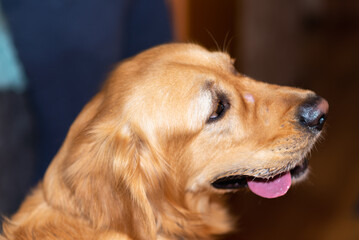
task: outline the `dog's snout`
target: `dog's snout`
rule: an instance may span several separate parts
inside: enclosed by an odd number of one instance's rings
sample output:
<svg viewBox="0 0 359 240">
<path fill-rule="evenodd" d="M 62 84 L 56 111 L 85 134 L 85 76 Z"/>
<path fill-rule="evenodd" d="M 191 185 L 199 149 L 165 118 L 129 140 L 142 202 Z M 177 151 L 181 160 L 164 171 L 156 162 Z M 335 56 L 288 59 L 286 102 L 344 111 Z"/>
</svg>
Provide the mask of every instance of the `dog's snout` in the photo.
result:
<svg viewBox="0 0 359 240">
<path fill-rule="evenodd" d="M 312 130 L 319 131 L 321 131 L 323 127 L 326 120 L 329 108 L 329 104 L 328 103 L 325 99 L 318 96 L 309 99 L 299 106 L 298 116 L 298 120 L 301 125 Z"/>
</svg>

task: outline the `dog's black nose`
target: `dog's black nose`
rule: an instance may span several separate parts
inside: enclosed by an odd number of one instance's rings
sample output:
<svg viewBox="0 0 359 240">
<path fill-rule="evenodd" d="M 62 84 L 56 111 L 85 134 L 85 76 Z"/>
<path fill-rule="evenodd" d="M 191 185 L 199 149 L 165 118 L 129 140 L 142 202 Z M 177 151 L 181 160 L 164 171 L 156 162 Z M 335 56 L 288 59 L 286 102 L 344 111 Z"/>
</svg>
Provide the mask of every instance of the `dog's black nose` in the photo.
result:
<svg viewBox="0 0 359 240">
<path fill-rule="evenodd" d="M 301 125 L 312 130 L 320 131 L 323 127 L 326 120 L 329 108 L 329 104 L 328 103 L 325 99 L 318 96 L 314 97 L 312 97 L 299 106 L 298 117 L 298 119 Z"/>
</svg>

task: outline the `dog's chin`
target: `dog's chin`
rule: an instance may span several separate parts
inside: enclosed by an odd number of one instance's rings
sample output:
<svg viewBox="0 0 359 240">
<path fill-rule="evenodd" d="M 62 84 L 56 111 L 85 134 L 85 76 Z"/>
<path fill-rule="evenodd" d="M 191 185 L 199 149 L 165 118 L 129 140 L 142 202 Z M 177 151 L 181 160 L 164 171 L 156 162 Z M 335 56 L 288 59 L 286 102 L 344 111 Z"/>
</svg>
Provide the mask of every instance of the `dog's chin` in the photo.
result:
<svg viewBox="0 0 359 240">
<path fill-rule="evenodd" d="M 306 157 L 301 164 L 300 164 L 296 166 L 292 169 L 290 171 L 291 175 L 292 183 L 297 183 L 304 180 L 308 176 L 309 172 L 309 161 Z"/>
<path fill-rule="evenodd" d="M 291 184 L 299 182 L 305 179 L 308 174 L 309 170 L 308 165 L 308 159 L 305 158 L 298 164 L 294 167 L 271 176 L 263 178 L 257 176 L 245 175 L 236 175 L 224 176 L 217 179 L 211 183 L 212 187 L 218 190 L 235 191 L 239 189 L 248 187 L 253 192 L 258 195 L 267 198 L 273 198 L 281 196 L 285 194 L 288 190 Z"/>
</svg>

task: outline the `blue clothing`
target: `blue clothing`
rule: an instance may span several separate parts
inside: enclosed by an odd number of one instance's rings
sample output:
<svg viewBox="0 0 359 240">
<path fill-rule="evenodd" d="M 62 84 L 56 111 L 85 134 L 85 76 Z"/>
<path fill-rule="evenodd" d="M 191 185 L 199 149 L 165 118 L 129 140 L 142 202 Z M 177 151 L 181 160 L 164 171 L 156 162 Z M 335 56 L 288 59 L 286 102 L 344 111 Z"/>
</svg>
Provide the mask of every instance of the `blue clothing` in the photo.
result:
<svg viewBox="0 0 359 240">
<path fill-rule="evenodd" d="M 22 66 L 17 57 L 16 50 L 12 42 L 10 34 L 6 25 L 6 22 L 2 11 L 1 4 L 0 6 L 0 90 L 5 91 L 24 92 L 26 84 L 26 79 L 23 70 Z"/>
</svg>

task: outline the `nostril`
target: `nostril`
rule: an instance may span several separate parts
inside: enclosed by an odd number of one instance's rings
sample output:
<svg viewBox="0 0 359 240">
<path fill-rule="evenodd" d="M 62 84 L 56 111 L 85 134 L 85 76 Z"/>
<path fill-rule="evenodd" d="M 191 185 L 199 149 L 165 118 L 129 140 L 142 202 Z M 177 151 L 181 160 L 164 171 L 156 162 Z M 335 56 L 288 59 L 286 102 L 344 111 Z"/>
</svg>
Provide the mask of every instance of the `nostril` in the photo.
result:
<svg viewBox="0 0 359 240">
<path fill-rule="evenodd" d="M 324 114 L 320 117 L 319 122 L 319 124 L 322 125 L 325 123 L 326 119 L 326 115 Z"/>
<path fill-rule="evenodd" d="M 328 102 L 324 99 L 320 97 L 315 97 L 309 99 L 302 104 L 299 108 L 298 115 L 298 120 L 301 125 L 311 129 L 319 131 L 322 130 L 326 120 L 328 111 L 329 110 L 329 106 Z"/>
<path fill-rule="evenodd" d="M 320 117 L 317 124 L 315 126 L 316 129 L 320 131 L 320 129 L 321 131 L 323 127 L 327 117 L 324 113 L 321 117 L 320 115 Z"/>
</svg>

